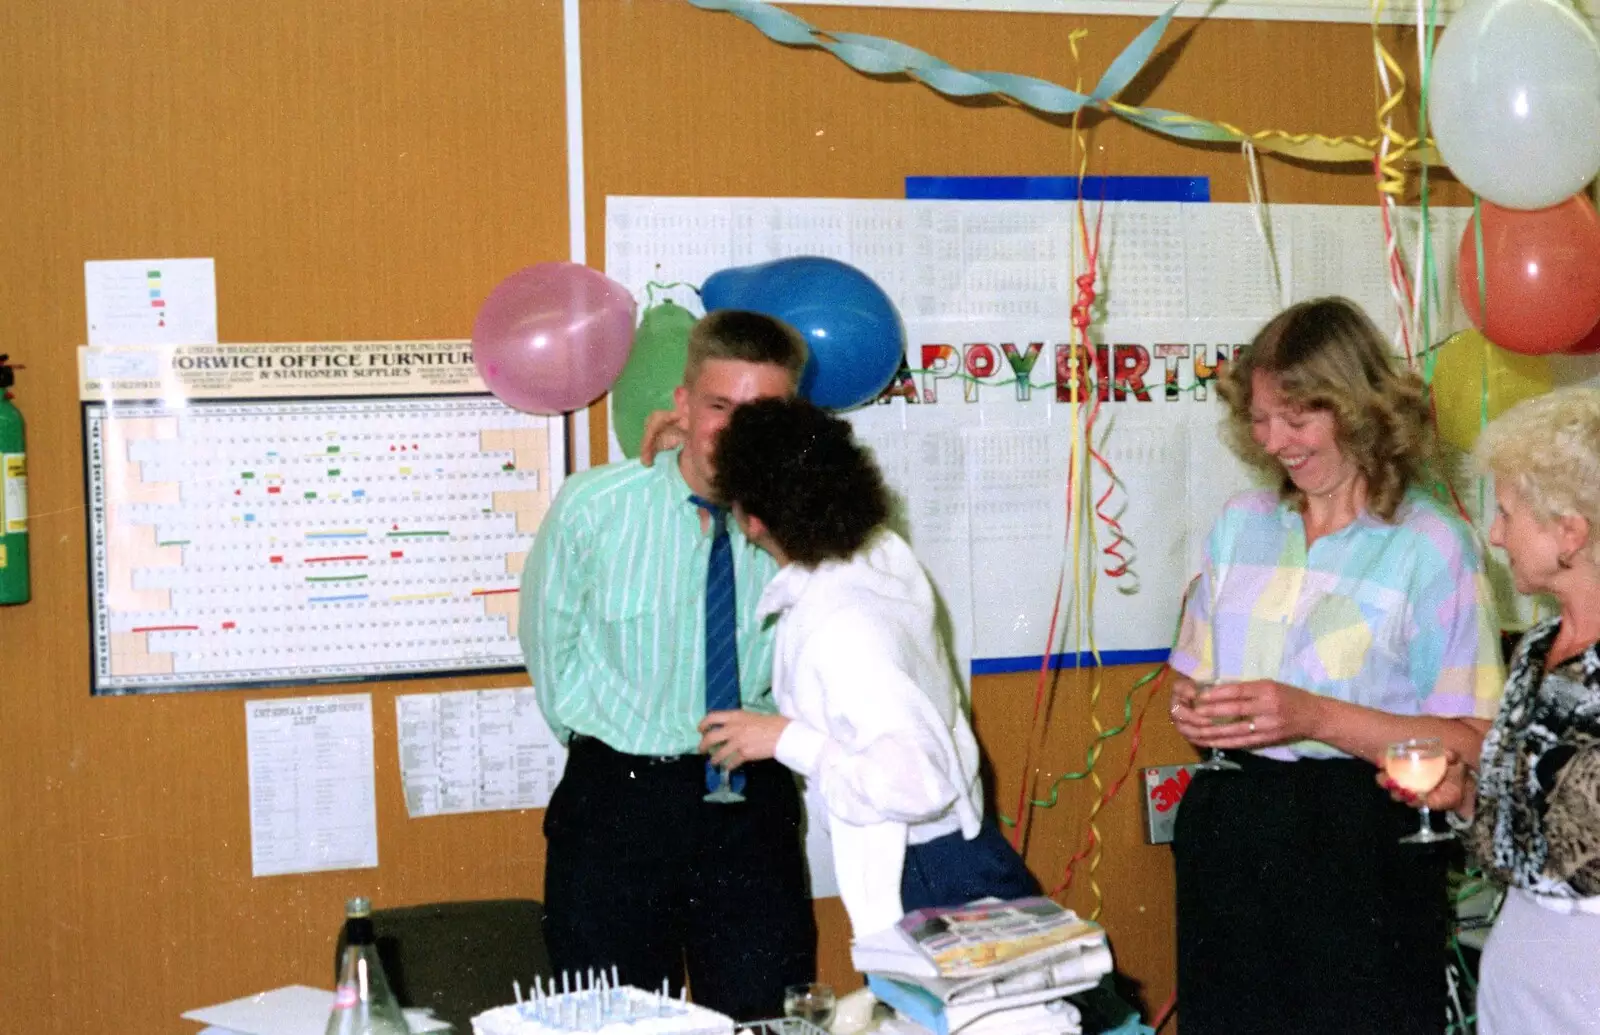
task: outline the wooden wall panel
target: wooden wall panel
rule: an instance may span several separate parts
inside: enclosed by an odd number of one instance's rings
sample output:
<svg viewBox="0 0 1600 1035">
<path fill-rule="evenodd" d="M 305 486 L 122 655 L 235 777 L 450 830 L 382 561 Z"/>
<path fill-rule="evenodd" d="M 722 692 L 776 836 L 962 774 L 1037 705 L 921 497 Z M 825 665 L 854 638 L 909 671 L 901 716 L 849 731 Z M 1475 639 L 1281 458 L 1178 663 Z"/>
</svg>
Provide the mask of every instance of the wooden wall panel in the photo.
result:
<svg viewBox="0 0 1600 1035">
<path fill-rule="evenodd" d="M 251 879 L 243 702 L 268 693 L 222 692 L 95 700 L 88 693 L 83 497 L 74 347 L 84 339 L 82 261 L 94 258 L 216 256 L 222 340 L 466 337 L 479 300 L 509 271 L 567 255 L 560 3 L 535 0 L 291 0 L 219 4 L 183 0 L 83 3 L 17 0 L 0 8 L 0 173 L 5 246 L 0 255 L 0 348 L 25 365 L 17 397 L 28 421 L 32 464 L 34 602 L 0 611 L 0 935 L 0 1003 L 35 1032 L 185 1031 L 181 1010 L 295 981 L 329 985 L 333 939 L 347 894 L 366 891 L 382 903 L 541 893 L 543 858 L 537 812 L 408 821 L 397 782 L 394 693 L 487 685 L 487 678 L 369 685 L 374 697 L 381 868 L 375 871 Z"/>
<path fill-rule="evenodd" d="M 0 8 L 1 181 L 0 342 L 25 369 L 19 389 L 32 451 L 34 603 L 0 611 L 0 928 L 0 1004 L 40 1032 L 181 1031 L 181 1009 L 294 981 L 325 985 L 342 898 L 363 891 L 386 903 L 541 893 L 543 857 L 537 812 L 406 820 L 395 767 L 394 694 L 492 685 L 488 678 L 365 685 L 374 695 L 381 868 L 303 877 L 251 879 L 243 718 L 244 691 L 94 701 L 88 695 L 82 472 L 73 347 L 83 339 L 82 261 L 86 258 L 216 256 L 223 340 L 466 336 L 479 301 L 500 277 L 527 263 L 566 258 L 561 26 L 557 0 L 290 0 L 240 3 L 17 0 Z M 622 193 L 895 197 L 911 173 L 1068 173 L 1068 140 L 1060 122 L 992 102 L 949 102 L 914 84 L 859 76 L 819 52 L 779 48 L 734 18 L 698 12 L 679 0 L 590 0 L 583 5 L 590 255 L 603 256 L 603 196 Z M 1369 37 L 1362 26 L 1230 22 L 1177 25 L 1160 74 L 1135 84 L 1134 99 L 1255 126 L 1369 133 L 1373 111 Z M 1092 81 L 1142 20 L 805 8 L 818 23 L 899 38 L 959 64 L 1072 79 L 1067 32 L 1084 24 L 1083 74 Z M 1170 869 L 1165 850 L 1142 846 L 1131 793 L 1101 814 L 1105 855 L 1097 874 L 1120 963 L 1157 1007 L 1171 988 Z M 1218 201 L 1245 199 L 1243 166 L 1231 150 L 1181 146 L 1113 122 L 1091 125 L 1092 172 L 1208 174 Z M 1004 804 L 1015 800 L 1034 679 L 1021 675 L 979 679 L 973 705 Z M 1333 171 L 1266 161 L 1267 193 L 1275 201 L 1367 203 L 1373 191 L 1365 170 Z M 1029 863 L 1049 882 L 1077 846 L 1091 798 L 1081 783 L 1034 821 Z M 1047 770 L 1078 768 L 1086 739 L 1088 687 L 1080 675 L 1063 681 L 1044 757 Z M 821 904 L 825 977 L 850 984 L 842 910 Z M 1158 696 L 1147 721 L 1141 759 L 1185 758 Z M 1136 672 L 1106 671 L 1097 714 L 1110 725 Z M 1118 774 L 1128 758 L 1125 736 L 1108 746 L 1100 771 Z M 1069 901 L 1086 911 L 1092 903 L 1082 874 Z"/>
</svg>

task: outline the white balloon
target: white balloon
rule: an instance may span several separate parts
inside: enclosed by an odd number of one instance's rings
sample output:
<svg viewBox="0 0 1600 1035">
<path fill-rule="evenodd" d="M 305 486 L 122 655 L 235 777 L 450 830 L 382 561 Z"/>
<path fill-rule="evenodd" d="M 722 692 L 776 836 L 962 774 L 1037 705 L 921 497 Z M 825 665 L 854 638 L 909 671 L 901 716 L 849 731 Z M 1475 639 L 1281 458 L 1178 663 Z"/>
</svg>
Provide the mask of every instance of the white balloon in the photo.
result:
<svg viewBox="0 0 1600 1035">
<path fill-rule="evenodd" d="M 1477 194 L 1504 207 L 1528 210 L 1553 206 L 1579 191 L 1600 172 L 1600 45 L 1589 25 L 1563 0 L 1470 0 L 1447 27 L 1436 49 L 1429 88 L 1430 129 L 1440 153 L 1458 178 Z"/>
</svg>

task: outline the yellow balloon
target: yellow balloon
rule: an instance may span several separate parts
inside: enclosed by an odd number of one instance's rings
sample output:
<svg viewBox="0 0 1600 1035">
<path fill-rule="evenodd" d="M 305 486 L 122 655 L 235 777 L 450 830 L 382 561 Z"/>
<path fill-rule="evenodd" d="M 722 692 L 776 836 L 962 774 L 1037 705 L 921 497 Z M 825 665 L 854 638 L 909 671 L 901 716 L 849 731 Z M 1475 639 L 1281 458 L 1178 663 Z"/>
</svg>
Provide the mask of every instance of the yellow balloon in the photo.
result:
<svg viewBox="0 0 1600 1035">
<path fill-rule="evenodd" d="M 1439 437 L 1464 451 L 1472 449 L 1485 419 L 1491 420 L 1520 401 L 1548 392 L 1553 384 L 1548 358 L 1512 352 L 1498 347 L 1476 330 L 1465 330 L 1452 336 L 1435 349 L 1432 389 Z"/>
</svg>

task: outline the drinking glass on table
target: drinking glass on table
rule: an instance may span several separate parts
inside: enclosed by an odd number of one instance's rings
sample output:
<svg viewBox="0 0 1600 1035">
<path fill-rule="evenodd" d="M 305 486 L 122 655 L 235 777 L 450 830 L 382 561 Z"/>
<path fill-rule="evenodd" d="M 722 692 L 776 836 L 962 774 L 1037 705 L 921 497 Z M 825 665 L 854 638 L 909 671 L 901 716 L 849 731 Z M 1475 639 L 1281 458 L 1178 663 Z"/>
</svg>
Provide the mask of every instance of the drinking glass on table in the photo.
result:
<svg viewBox="0 0 1600 1035">
<path fill-rule="evenodd" d="M 1243 769 L 1241 765 L 1227 758 L 1221 748 L 1212 747 L 1207 759 L 1198 765 L 1197 769 L 1205 771 L 1237 771 Z M 1198 704 L 1205 694 L 1218 687 L 1226 685 L 1225 681 L 1209 680 L 1205 681 L 1194 681 L 1196 703 Z M 1212 725 L 1227 725 L 1242 721 L 1239 716 L 1211 718 Z"/>
<path fill-rule="evenodd" d="M 1400 839 L 1400 843 L 1430 843 L 1454 839 L 1456 835 L 1447 831 L 1434 831 L 1430 821 L 1430 811 L 1425 802 L 1425 796 L 1443 780 L 1448 767 L 1446 751 L 1438 738 L 1415 738 L 1387 745 L 1384 763 L 1384 772 L 1392 782 L 1423 800 L 1419 813 L 1419 831 Z"/>
<path fill-rule="evenodd" d="M 835 994 L 830 985 L 818 983 L 790 985 L 785 990 L 783 1009 L 785 1016 L 806 1021 L 826 1031 L 833 1018 L 836 1004 Z"/>
</svg>

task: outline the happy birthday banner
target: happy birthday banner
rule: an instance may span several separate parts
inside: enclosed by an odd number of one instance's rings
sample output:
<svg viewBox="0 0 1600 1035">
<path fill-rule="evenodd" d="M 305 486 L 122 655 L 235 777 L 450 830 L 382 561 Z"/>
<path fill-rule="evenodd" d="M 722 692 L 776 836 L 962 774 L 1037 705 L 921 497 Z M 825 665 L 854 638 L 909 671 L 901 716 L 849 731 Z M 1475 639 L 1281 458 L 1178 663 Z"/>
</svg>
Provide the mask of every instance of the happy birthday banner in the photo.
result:
<svg viewBox="0 0 1600 1035">
<path fill-rule="evenodd" d="M 909 345 L 907 359 L 877 401 L 883 405 L 899 398 L 912 405 L 928 405 L 957 400 L 968 404 L 983 401 L 980 389 L 1011 389 L 1017 402 L 1030 402 L 1036 389 L 1049 391 L 1056 403 L 1093 402 L 1207 401 L 1210 385 L 1220 377 L 1227 362 L 1246 344 L 1174 341 L 1097 343 L 1090 349 L 1065 339 L 1053 343 L 1025 338 L 1020 341 L 926 341 Z M 941 382 L 954 382 L 941 393 Z"/>
</svg>

